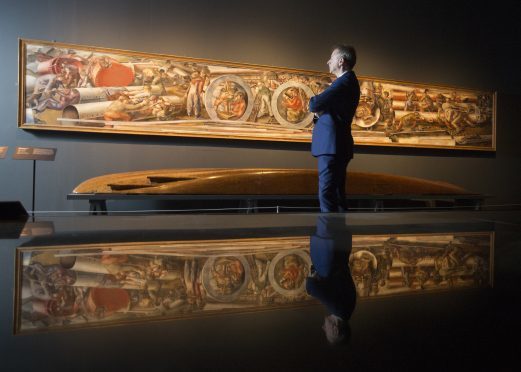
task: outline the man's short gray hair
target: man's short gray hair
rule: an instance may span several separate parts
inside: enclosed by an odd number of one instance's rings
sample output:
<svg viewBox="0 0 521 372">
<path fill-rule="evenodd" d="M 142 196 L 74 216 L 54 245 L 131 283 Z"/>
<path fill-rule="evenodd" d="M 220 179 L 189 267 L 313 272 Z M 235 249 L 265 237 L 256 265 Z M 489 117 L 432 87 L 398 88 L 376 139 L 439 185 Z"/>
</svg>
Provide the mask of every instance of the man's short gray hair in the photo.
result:
<svg viewBox="0 0 521 372">
<path fill-rule="evenodd" d="M 332 51 L 337 50 L 339 54 L 343 59 L 344 65 L 347 69 L 351 70 L 355 66 L 357 57 L 356 56 L 356 51 L 354 47 L 349 45 L 342 44 L 338 44 L 334 46 L 333 47 Z"/>
</svg>

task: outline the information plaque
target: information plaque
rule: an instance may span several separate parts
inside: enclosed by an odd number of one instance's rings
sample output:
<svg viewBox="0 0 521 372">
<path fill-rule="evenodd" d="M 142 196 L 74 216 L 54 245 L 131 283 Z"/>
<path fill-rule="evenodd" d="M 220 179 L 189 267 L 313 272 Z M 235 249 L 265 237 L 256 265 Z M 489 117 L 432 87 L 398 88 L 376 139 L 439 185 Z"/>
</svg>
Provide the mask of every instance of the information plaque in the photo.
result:
<svg viewBox="0 0 521 372">
<path fill-rule="evenodd" d="M 50 148 L 28 147 L 16 147 L 15 152 L 13 155 L 13 159 L 18 160 L 33 160 L 54 161 L 57 150 L 56 148 Z"/>
</svg>

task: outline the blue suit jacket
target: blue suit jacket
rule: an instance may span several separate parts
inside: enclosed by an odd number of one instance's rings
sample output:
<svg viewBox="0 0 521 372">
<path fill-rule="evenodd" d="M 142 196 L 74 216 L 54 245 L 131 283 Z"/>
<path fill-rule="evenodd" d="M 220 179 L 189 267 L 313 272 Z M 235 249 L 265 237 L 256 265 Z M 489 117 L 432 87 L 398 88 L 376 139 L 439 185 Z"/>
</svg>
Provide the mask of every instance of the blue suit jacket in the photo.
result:
<svg viewBox="0 0 521 372">
<path fill-rule="evenodd" d="M 346 156 L 348 160 L 353 157 L 353 139 L 351 133 L 351 123 L 360 98 L 360 90 L 359 83 L 355 74 L 353 71 L 349 71 L 335 80 L 326 90 L 310 99 L 309 106 L 309 111 L 317 113 L 322 112 L 313 129 L 311 151 L 313 156 L 326 155 L 333 155 Z"/>
</svg>

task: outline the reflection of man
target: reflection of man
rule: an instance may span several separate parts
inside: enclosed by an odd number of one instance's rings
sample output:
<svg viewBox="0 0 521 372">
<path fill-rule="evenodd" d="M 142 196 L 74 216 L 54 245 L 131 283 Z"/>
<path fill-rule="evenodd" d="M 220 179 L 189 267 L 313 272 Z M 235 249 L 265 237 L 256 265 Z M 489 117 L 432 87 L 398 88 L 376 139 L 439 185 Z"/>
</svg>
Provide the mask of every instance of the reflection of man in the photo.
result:
<svg viewBox="0 0 521 372">
<path fill-rule="evenodd" d="M 350 232 L 344 224 L 343 218 L 336 218 L 332 216 L 323 215 L 318 217 L 316 229 L 316 233 L 310 238 L 310 253 L 312 261 L 311 275 L 307 278 L 306 289 L 309 294 L 319 300 L 326 308 L 329 314 L 325 317 L 323 329 L 329 342 L 335 344 L 346 340 L 349 334 L 349 327 L 348 322 L 354 310 L 356 302 L 356 289 L 350 271 L 348 263 L 352 244 L 352 237 Z"/>
<path fill-rule="evenodd" d="M 353 139 L 351 133 L 351 124 L 360 96 L 360 87 L 355 74 L 352 70 L 356 62 L 356 50 L 350 46 L 341 45 L 335 47 L 328 62 L 330 72 L 336 75 L 337 79 L 322 93 L 311 98 L 309 104 L 309 110 L 319 116 L 313 130 L 311 151 L 313 156 L 318 157 L 319 187 L 319 194 L 321 212 L 340 212 L 346 210 L 345 195 L 346 170 L 349 161 L 353 156 Z"/>
</svg>

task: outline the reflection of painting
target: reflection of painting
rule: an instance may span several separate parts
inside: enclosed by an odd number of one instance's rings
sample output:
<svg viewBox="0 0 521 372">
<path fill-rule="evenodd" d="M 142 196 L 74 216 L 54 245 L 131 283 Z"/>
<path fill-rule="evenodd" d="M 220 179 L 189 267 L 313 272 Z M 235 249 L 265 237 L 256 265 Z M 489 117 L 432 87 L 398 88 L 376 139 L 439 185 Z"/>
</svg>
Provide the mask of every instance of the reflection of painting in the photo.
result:
<svg viewBox="0 0 521 372">
<path fill-rule="evenodd" d="M 305 288 L 305 279 L 308 275 L 311 264 L 308 253 L 300 250 L 291 250 L 293 251 L 279 253 L 273 260 L 269 272 L 269 276 L 270 282 L 275 290 L 280 293 L 287 296 L 302 294 Z"/>
<path fill-rule="evenodd" d="M 306 294 L 305 283 L 311 264 L 308 236 L 292 237 L 177 241 L 154 243 L 106 244 L 75 246 L 20 248 L 17 260 L 16 301 L 16 330 L 21 331 L 119 323 L 131 321 L 188 317 L 227 311 L 240 311 L 307 304 L 312 299 Z M 434 235 L 354 235 L 349 265 L 359 297 L 421 293 L 428 291 L 484 287 L 492 284 L 492 264 L 493 234 L 476 232 Z"/>
<path fill-rule="evenodd" d="M 203 269 L 203 285 L 209 296 L 218 301 L 225 302 L 231 301 L 238 297 L 241 291 L 244 290 L 249 279 L 249 268 L 245 259 L 241 256 L 232 256 L 228 257 L 213 257 L 207 260 Z"/>
<path fill-rule="evenodd" d="M 492 276 L 490 265 L 492 238 L 491 234 L 486 233 L 476 234 L 428 235 L 378 236 L 353 236 L 353 249 L 349 261 L 351 271 L 359 296 L 376 296 L 405 293 L 415 291 L 457 288 L 481 287 L 492 283 Z"/>
<path fill-rule="evenodd" d="M 291 237 L 287 238 L 232 239 L 201 241 L 179 241 L 155 243 L 107 244 L 76 247 L 72 246 L 21 249 L 19 258 L 18 327 L 20 331 L 90 325 L 109 324 L 142 319 L 175 318 L 199 314 L 207 314 L 228 309 L 240 310 L 299 304 L 310 300 L 303 287 L 294 284 L 304 282 L 309 266 L 302 264 L 309 261 L 308 237 Z M 278 292 L 273 286 L 268 274 L 273 263 L 283 256 L 285 251 L 290 253 L 281 272 L 291 272 L 293 293 Z M 299 270 L 296 276 L 292 276 L 294 266 Z M 299 255 L 297 262 L 290 258 Z"/>
<path fill-rule="evenodd" d="M 332 75 L 318 72 L 279 68 L 96 48 L 49 42 L 20 40 L 20 93 L 19 124 L 22 128 L 203 137 L 310 142 L 313 124 L 312 115 L 307 108 L 310 97 L 323 91 L 332 81 Z M 351 127 L 356 144 L 453 148 L 487 150 L 495 150 L 495 95 L 490 92 L 399 82 L 361 77 L 361 100 Z"/>
</svg>

